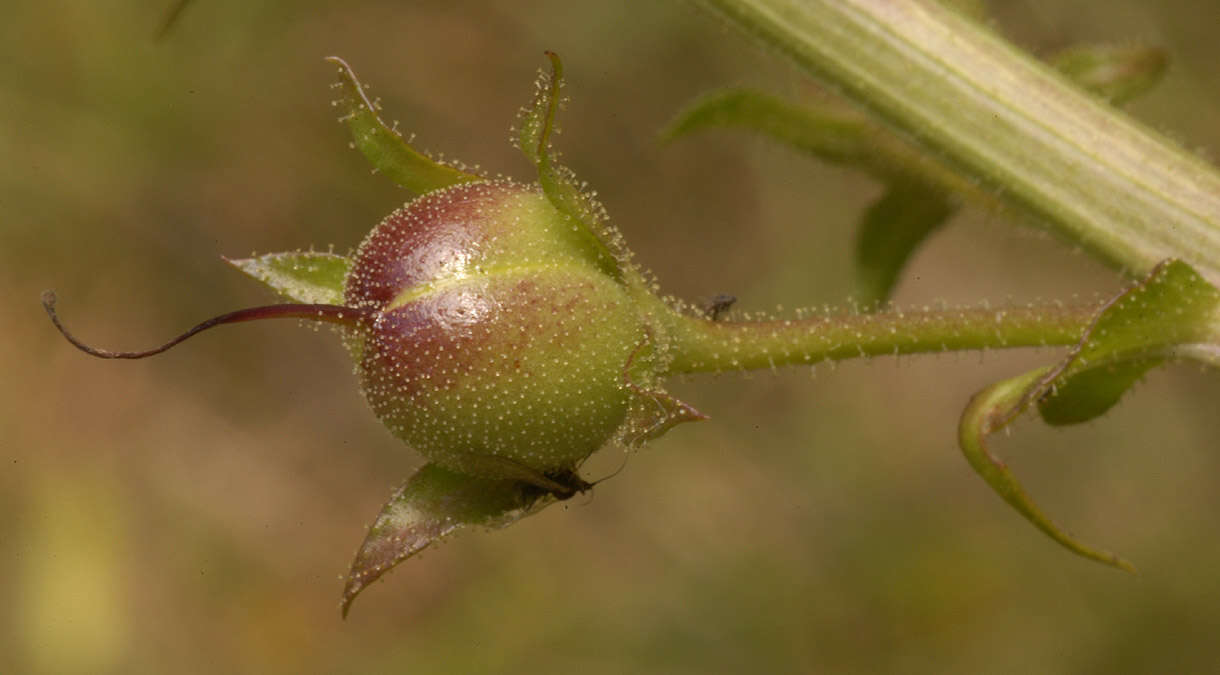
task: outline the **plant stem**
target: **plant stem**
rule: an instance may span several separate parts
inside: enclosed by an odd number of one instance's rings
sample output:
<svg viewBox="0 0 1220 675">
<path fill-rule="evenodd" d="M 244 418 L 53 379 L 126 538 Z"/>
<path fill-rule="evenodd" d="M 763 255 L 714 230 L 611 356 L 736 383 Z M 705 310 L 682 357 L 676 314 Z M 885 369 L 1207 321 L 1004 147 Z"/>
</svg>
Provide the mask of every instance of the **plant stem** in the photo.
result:
<svg viewBox="0 0 1220 675">
<path fill-rule="evenodd" d="M 1070 84 L 1066 79 L 967 18 L 928 0 L 699 0 L 793 59 L 805 71 L 827 80 L 950 163 L 1034 216 L 1038 221 L 1133 274 L 1144 274 L 1163 258 L 1176 257 L 1188 261 L 1209 281 L 1220 284 L 1220 172 L 1167 140 Z"/>
<path fill-rule="evenodd" d="M 667 316 L 670 362 L 667 374 L 749 370 L 878 355 L 1077 344 L 1098 306 L 1052 306 L 991 309 L 981 308 L 889 312 L 872 314 L 825 315 L 790 320 L 752 321 L 718 321 L 671 313 Z"/>
</svg>

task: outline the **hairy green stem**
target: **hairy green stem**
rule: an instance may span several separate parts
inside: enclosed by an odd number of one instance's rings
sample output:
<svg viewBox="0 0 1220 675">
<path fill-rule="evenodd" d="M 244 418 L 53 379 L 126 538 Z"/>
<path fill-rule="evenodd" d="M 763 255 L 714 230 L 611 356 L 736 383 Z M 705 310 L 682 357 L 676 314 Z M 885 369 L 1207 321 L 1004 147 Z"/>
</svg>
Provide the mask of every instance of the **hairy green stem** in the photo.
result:
<svg viewBox="0 0 1220 675">
<path fill-rule="evenodd" d="M 1033 215 L 1036 220 L 1133 274 L 1144 274 L 1165 257 L 1183 258 L 1213 283 L 1220 283 L 1220 173 L 1183 149 L 1077 88 L 1049 67 L 1024 54 L 972 20 L 929 0 L 699 0 L 794 60 L 804 70 L 825 79 L 958 168 Z"/>
<path fill-rule="evenodd" d="M 1098 306 L 1051 306 L 1036 307 L 947 309 L 943 310 L 899 311 L 871 314 L 822 315 L 788 320 L 757 321 L 719 321 L 674 314 L 669 315 L 666 328 L 670 342 L 668 374 L 751 370 L 876 355 L 924 353 L 957 350 L 1073 345 L 1079 342 Z"/>
</svg>

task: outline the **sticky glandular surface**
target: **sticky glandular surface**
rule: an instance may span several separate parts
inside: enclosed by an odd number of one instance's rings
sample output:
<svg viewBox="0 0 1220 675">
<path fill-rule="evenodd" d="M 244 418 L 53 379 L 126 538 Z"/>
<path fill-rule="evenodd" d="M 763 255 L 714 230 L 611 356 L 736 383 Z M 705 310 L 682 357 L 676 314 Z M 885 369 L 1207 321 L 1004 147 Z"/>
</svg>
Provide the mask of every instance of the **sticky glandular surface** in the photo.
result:
<svg viewBox="0 0 1220 675">
<path fill-rule="evenodd" d="M 597 265 L 597 253 L 575 223 L 555 210 L 538 188 L 507 182 L 464 184 L 425 195 L 387 217 L 360 245 L 346 284 L 345 303 L 367 310 L 374 320 L 357 338 L 358 370 L 366 397 L 381 420 L 398 436 L 433 461 L 460 471 L 495 476 L 499 470 L 486 457 L 510 460 L 542 472 L 571 468 L 604 444 L 624 421 L 629 393 L 624 381 L 625 366 L 645 333 L 624 287 Z"/>
</svg>

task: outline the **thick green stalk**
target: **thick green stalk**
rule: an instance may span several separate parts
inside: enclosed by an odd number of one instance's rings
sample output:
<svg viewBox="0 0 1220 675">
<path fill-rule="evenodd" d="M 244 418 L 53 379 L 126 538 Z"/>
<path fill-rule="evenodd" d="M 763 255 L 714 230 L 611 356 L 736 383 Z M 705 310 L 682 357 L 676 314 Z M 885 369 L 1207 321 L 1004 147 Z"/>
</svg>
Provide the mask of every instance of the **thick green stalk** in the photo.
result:
<svg viewBox="0 0 1220 675">
<path fill-rule="evenodd" d="M 718 321 L 670 313 L 665 317 L 671 357 L 668 374 L 749 370 L 876 355 L 1077 344 L 1098 307 L 1094 306 L 1051 306 L 992 309 L 980 308 L 889 312 L 873 314 L 824 315 L 788 320 L 758 321 Z"/>
<path fill-rule="evenodd" d="M 828 81 L 972 177 L 1030 213 L 1036 220 L 1133 274 L 1144 274 L 1163 258 L 1176 257 L 1188 261 L 1209 281 L 1220 284 L 1220 174 L 1212 167 L 1118 111 L 1071 85 L 1065 78 L 967 18 L 929 0 L 699 0 L 793 59 L 803 69 Z"/>
</svg>

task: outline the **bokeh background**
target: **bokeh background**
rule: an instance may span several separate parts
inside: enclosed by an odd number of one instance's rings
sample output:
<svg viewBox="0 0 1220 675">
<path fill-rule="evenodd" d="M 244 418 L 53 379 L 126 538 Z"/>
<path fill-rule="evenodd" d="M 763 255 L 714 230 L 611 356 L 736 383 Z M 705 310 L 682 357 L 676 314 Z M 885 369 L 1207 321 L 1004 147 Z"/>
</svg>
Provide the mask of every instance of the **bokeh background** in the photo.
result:
<svg viewBox="0 0 1220 675">
<path fill-rule="evenodd" d="M 1220 471 L 1220 378 L 1185 366 L 1153 374 L 1102 421 L 1055 431 L 1028 420 L 997 446 L 1050 514 L 1090 541 L 1121 551 L 1141 568 L 1134 577 L 1070 556 L 1016 516 L 967 467 L 953 441 L 959 410 L 981 386 L 1054 358 L 1054 352 L 954 354 L 675 382 L 674 391 L 714 417 L 683 428 L 633 456 L 614 481 L 501 532 L 462 535 L 405 564 L 360 598 L 346 623 L 337 614 L 341 576 L 373 515 L 420 459 L 383 430 L 360 399 L 346 354 L 332 334 L 277 321 L 222 329 L 154 360 L 104 363 L 76 352 L 54 333 L 37 301 L 43 288 L 56 288 L 67 323 L 85 339 L 116 348 L 144 348 L 209 315 L 271 300 L 269 292 L 220 263 L 219 256 L 330 245 L 344 252 L 405 197 L 351 151 L 331 105 L 329 53 L 346 57 L 420 145 L 498 172 L 528 178 L 528 166 L 507 144 L 507 130 L 549 48 L 566 57 L 570 100 L 559 141 L 568 163 L 593 184 L 640 258 L 672 293 L 690 299 L 731 292 L 745 311 L 843 303 L 851 294 L 852 223 L 881 189 L 869 179 L 736 133 L 709 133 L 660 147 L 654 135 L 689 98 L 714 87 L 743 83 L 797 99 L 814 91 L 791 67 L 687 3 L 598 0 L 195 1 L 164 41 L 152 39 L 170 1 L 7 0 L 0 31 L 0 500 L 0 670 L 5 673 L 254 672 L 618 673 L 849 672 L 1024 673 L 1204 672 L 1220 662 Z M 1174 61 L 1164 82 L 1129 111 L 1203 156 L 1220 152 L 1220 11 L 1211 0 L 1015 0 L 991 3 L 996 29 L 1039 55 L 1079 42 L 1146 42 L 1166 47 Z M 1121 280 L 1079 252 L 994 214 L 965 211 L 918 254 L 897 295 L 900 305 L 1089 298 L 1118 289 Z M 611 448 L 589 466 L 592 475 L 618 468 L 623 454 Z"/>
</svg>

